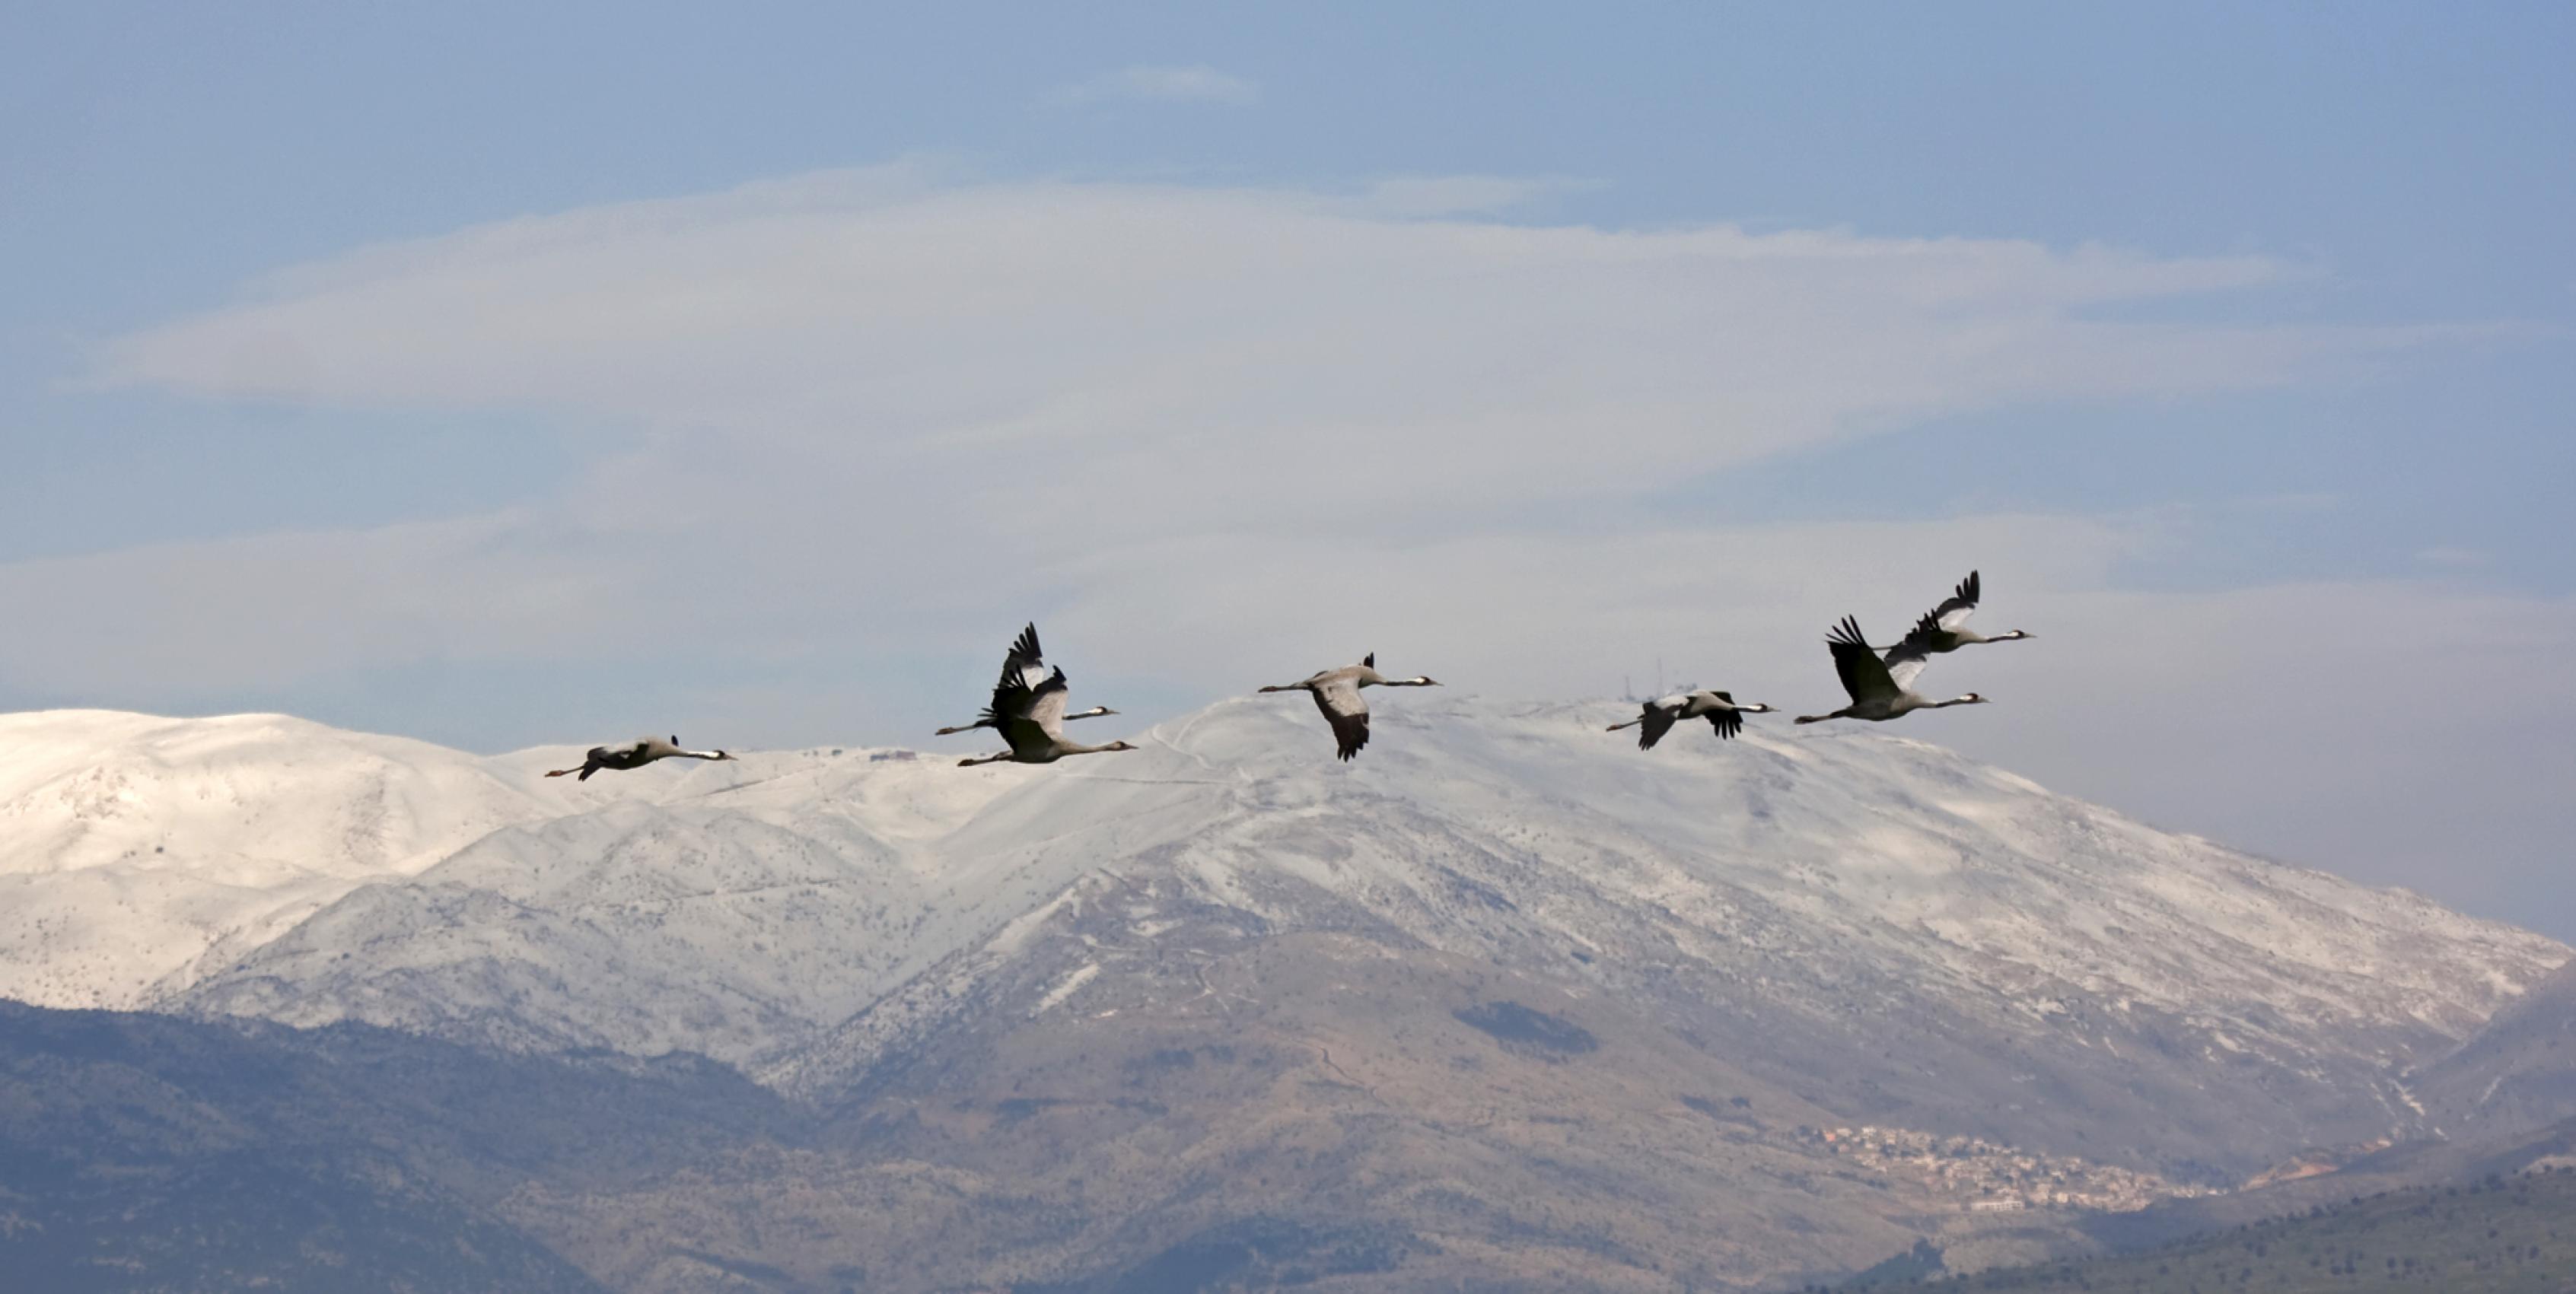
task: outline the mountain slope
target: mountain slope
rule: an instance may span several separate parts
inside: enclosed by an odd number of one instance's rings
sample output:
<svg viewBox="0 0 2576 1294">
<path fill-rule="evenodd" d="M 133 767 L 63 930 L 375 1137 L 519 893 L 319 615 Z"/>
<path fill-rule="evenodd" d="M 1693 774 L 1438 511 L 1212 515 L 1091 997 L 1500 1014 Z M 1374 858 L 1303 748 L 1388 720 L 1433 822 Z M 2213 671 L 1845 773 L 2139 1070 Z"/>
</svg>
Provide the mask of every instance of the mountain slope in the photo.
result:
<svg viewBox="0 0 2576 1294">
<path fill-rule="evenodd" d="M 439 1042 L 355 1027 L 304 1033 L 255 1022 L 200 1023 L 160 1017 L 53 1011 L 0 1002 L 0 1267 L 10 1287 L 64 1292 L 178 1289 L 599 1291 L 602 1287 L 505 1216 L 510 1194 L 538 1181 L 559 1189 L 616 1188 L 704 1158 L 721 1147 L 769 1143 L 799 1127 L 769 1095 L 716 1066 L 490 1057 Z"/>
<path fill-rule="evenodd" d="M 67 1007 L 132 1007 L 166 1000 L 364 883 L 412 876 L 502 827 L 544 822 L 620 803 L 697 795 L 737 780 L 699 765 L 579 781 L 543 779 L 542 770 L 579 763 L 579 747 L 540 748 L 486 759 L 413 740 L 349 732 L 279 714 L 180 719 L 107 711 L 50 711 L 0 716 L 0 998 Z"/>
<path fill-rule="evenodd" d="M 1271 699 L 1229 701 L 1152 731 L 1136 753 L 973 771 L 902 751 L 769 752 L 724 765 L 647 770 L 479 838 L 429 867 L 362 880 L 293 928 L 161 1000 L 204 1014 L 379 1023 L 490 1048 L 707 1052 L 828 1114 L 805 1145 L 722 1144 L 658 1174 L 531 1180 L 509 1193 L 507 1218 L 614 1288 L 1179 1289 L 1310 1279 L 1320 1289 L 1650 1289 L 1791 1284 L 1854 1272 L 1930 1236 L 1963 1263 L 2012 1261 L 2085 1245 L 2087 1213 L 2232 1186 L 2297 1152 L 2428 1130 L 2404 1075 L 2448 1053 L 2569 955 L 2551 940 L 2152 829 L 1930 746 L 1873 732 L 1758 727 L 1734 743 L 1687 731 L 1650 754 L 1599 730 L 1622 708 L 1403 697 L 1381 704 L 1369 754 L 1341 765 L 1311 708 Z M 533 786 L 538 755 L 474 762 Z"/>
<path fill-rule="evenodd" d="M 2456 1050 L 2429 1063 L 2411 1081 L 2428 1108 L 2448 1133 L 2471 1137 L 2511 1132 L 2576 1117 L 2576 964 L 2571 964 L 2505 1007 Z"/>
<path fill-rule="evenodd" d="M 828 846 L 740 813 L 693 814 L 640 803 L 497 833 L 408 881 L 366 885 L 193 991 L 192 1009 L 313 1025 L 348 1018 L 517 1049 L 613 1048 L 643 1055 L 689 1049 L 734 1062 L 794 1040 L 865 1005 L 852 980 L 867 973 L 889 927 L 912 914 L 878 891 L 887 849 L 853 832 Z"/>
<path fill-rule="evenodd" d="M 2109 1291 L 2160 1294 L 2222 1289 L 2314 1294 L 2433 1289 L 2452 1294 L 2556 1294 L 2576 1282 L 2576 1172 L 2561 1170 L 2508 1177 L 2497 1176 L 2462 1186 L 2425 1187 L 2333 1200 L 2310 1211 L 2130 1254 L 1979 1272 L 1939 1288 L 1972 1291 Z"/>
<path fill-rule="evenodd" d="M 1749 1054 L 1776 1050 L 1784 1034 L 1820 1051 L 1813 1060 L 1775 1059 L 1788 1072 L 1948 1100 L 1960 1086 L 2021 1094 L 2023 1105 L 2144 1097 L 2163 1071 L 2204 1105 L 2213 1084 L 2246 1087 L 2239 1113 L 2279 1109 L 2305 1088 L 2361 1094 L 2351 1117 L 2383 1126 L 2410 1113 L 2381 1072 L 2390 1058 L 2448 1046 L 2566 954 L 2547 939 L 2454 915 L 2409 894 L 2373 891 L 2150 829 L 1922 744 L 1864 734 L 1771 733 L 1645 755 L 1600 738 L 1601 707 L 1516 707 L 1465 700 L 1382 715 L 1394 739 L 1376 763 L 1345 771 L 1317 758 L 1306 715 L 1254 702 L 1226 703 L 1157 732 L 1156 752 L 1037 772 L 939 844 L 960 896 L 1027 895 L 984 921 L 993 932 L 774 1074 L 808 1092 L 858 1076 L 948 1002 L 1031 960 L 1041 929 L 1102 953 L 1076 964 L 1115 969 L 1117 947 L 1160 951 L 1158 903 L 1200 904 L 1274 932 L 1339 929 L 1535 974 L 1574 993 L 1654 1003 L 1709 1038 L 1741 1037 Z"/>
<path fill-rule="evenodd" d="M 704 789 L 497 833 L 418 877 L 368 885 L 193 989 L 191 1010 L 381 1022 L 487 1044 L 706 1050 L 834 1111 L 847 1154 L 936 1168 L 901 1176 L 836 1158 L 710 1162 L 672 1181 L 535 1202 L 585 1268 L 632 1288 L 688 1288 L 669 1246 L 767 1264 L 810 1281 L 862 1267 L 883 1287 L 932 1289 L 968 1270 L 987 1282 L 1142 1282 L 1172 1264 L 1291 1253 L 1350 1282 L 1522 1282 L 1533 1288 L 1663 1289 L 1680 1261 L 1713 1283 L 1752 1284 L 1855 1270 L 1928 1234 L 1990 1262 L 2077 1242 L 2076 1213 L 2231 1185 L 2300 1149 L 2422 1131 L 2402 1069 L 2448 1050 L 2567 955 L 2550 940 L 2151 829 L 1929 746 L 1880 734 L 1773 728 L 1644 753 L 1599 731 L 1617 708 L 1411 699 L 1382 706 L 1368 758 L 1340 766 L 1309 710 L 1261 700 L 1231 701 L 1155 730 L 1138 751 L 1041 768 L 961 769 L 891 751 L 757 755 Z M 812 1243 L 780 1244 L 780 1209 Z M 959 1269 L 960 1252 L 1015 1254 Z M 2010 1206 L 2017 1230 L 1980 1224 Z"/>
<path fill-rule="evenodd" d="M 1959 1132 L 2021 1136 L 2054 1119 L 2070 1153 L 2104 1108 L 2214 1108 L 2156 1129 L 2172 1168 L 2206 1148 L 2212 1181 L 2263 1149 L 2358 1140 L 2416 1121 L 2395 1068 L 2450 1048 L 2567 954 L 2550 940 L 2143 826 L 1922 744 L 1871 734 L 1773 730 L 1643 754 L 1597 731 L 1608 708 L 1453 701 L 1381 709 L 1387 749 L 1347 769 L 1318 756 L 1313 717 L 1279 703 L 1232 701 L 1156 730 L 1142 751 L 1049 767 L 960 770 L 887 752 L 757 757 L 708 790 L 500 833 L 417 877 L 369 885 L 191 990 L 190 1006 L 311 1022 L 348 1018 L 531 1044 L 693 1049 L 754 1064 L 798 1092 L 843 1088 L 923 1033 L 990 1007 L 994 992 L 1065 956 L 1064 977 L 1177 957 L 1164 906 L 1204 909 L 1272 935 L 1331 930 L 1531 974 L 1577 995 L 1616 994 L 1701 1037 L 1768 1052 L 1776 1077 L 1839 1087 L 1856 1113 L 1917 1103 L 1947 1111 Z"/>
<path fill-rule="evenodd" d="M 257 947 L 365 879 L 414 873 L 499 826 L 577 811 L 592 800 L 497 776 L 476 758 L 416 741 L 345 732 L 282 715 L 179 720 L 99 710 L 0 715 L 0 997 L 60 1006 L 132 1006 L 190 981 L 198 964 Z"/>
<path fill-rule="evenodd" d="M 921 941 L 942 949 L 941 858 L 924 843 L 955 826 L 1006 785 L 901 752 L 753 754 L 668 788 L 659 804 L 636 800 L 495 833 L 416 876 L 364 886 L 175 999 L 196 1012 L 263 1016 L 301 1025 L 352 1019 L 521 1049 L 604 1046 L 641 1054 L 690 1049 L 736 1063 L 806 1042 L 820 1028 L 842 1020 L 910 973 L 906 951 Z"/>
</svg>

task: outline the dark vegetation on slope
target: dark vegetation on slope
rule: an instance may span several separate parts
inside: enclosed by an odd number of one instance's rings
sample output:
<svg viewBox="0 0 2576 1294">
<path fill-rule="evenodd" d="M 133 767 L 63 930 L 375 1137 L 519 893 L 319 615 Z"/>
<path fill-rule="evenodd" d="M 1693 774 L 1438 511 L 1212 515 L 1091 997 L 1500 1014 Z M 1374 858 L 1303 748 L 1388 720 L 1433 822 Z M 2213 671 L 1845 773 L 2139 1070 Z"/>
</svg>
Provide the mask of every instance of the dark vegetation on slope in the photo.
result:
<svg viewBox="0 0 2576 1294">
<path fill-rule="evenodd" d="M 1613 1002 L 1548 995 L 1515 1000 L 1436 961 L 1351 957 L 1343 943 L 1313 937 L 1260 941 L 1239 970 L 1174 959 L 1150 992 L 1101 974 L 1082 1015 L 1028 1010 L 1092 952 L 1077 942 L 869 1081 L 878 1096 L 799 1107 L 720 1065 L 692 1057 L 515 1056 L 358 1025 L 302 1031 L 269 1024 L 0 1006 L 0 1290 L 208 1289 L 629 1292 L 1012 1289 L 1028 1294 L 1196 1294 L 1278 1288 L 1356 1291 L 1774 1288 L 1866 1268 L 1884 1287 L 1941 1271 L 1939 1251 L 1850 1205 L 1884 1189 L 1766 1134 L 1823 1113 L 1643 1026 Z M 2516 1175 L 2576 1151 L 2575 1124 L 2541 1134 L 2401 1146 L 2353 1159 L 2338 1173 L 2090 1220 L 2094 1241 L 2138 1256 L 1981 1273 L 1941 1288 L 2139 1290 L 2574 1289 L 2576 1177 Z M 1284 1013 L 1252 1016 L 1252 984 L 1291 1004 L 1313 983 L 1332 983 L 1341 1007 L 1319 1031 Z M 2501 1188 L 2351 1198 L 2425 1181 L 2486 1181 Z M 1747 1198 L 1796 1209 L 1796 1228 L 1746 1224 Z M 2079 1244 L 2075 1214 L 2055 1213 L 2056 1240 Z M 1212 1000 L 1203 1017 L 1168 1014 L 1196 992 Z M 1225 948 L 1218 931 L 1196 930 L 1188 947 Z M 2313 1214 L 2234 1231 L 2265 1214 Z M 2545 1079 L 2545 1044 L 2523 1067 Z"/>
<path fill-rule="evenodd" d="M 2471 1185 L 2410 1189 L 2317 1206 L 2308 1212 L 2115 1256 L 1995 1270 L 1921 1283 L 1921 1287 L 1960 1291 L 2025 1291 L 2034 1294 L 2089 1290 L 2112 1294 L 2216 1294 L 2227 1290 L 2260 1294 L 2367 1294 L 2374 1291 L 2441 1291 L 2450 1294 L 2552 1294 L 2576 1287 L 2576 1171 L 2560 1169 L 2509 1177 L 2495 1174 Z"/>
<path fill-rule="evenodd" d="M 208 1023 L 147 1015 L 49 1011 L 0 1001 L 0 1265 L 8 1288 L 67 1294 L 112 1290 L 261 1288 L 283 1291 L 599 1291 L 580 1270 L 491 1212 L 500 1195 L 533 1179 L 580 1190 L 662 1171 L 716 1146 L 784 1132 L 790 1123 L 778 1099 L 728 1069 L 701 1061 L 507 1057 L 356 1025 L 301 1032 L 264 1024 Z"/>
<path fill-rule="evenodd" d="M 1280 1219 L 1251 1218 L 1208 1229 L 1129 1268 L 1082 1281 L 1014 1286 L 1013 1294 L 1212 1294 L 1216 1291 L 1262 1290 L 1311 1285 L 1330 1276 L 1394 1272 L 1408 1255 L 1428 1249 L 1427 1243 L 1396 1228 L 1366 1226 L 1327 1231 Z"/>
</svg>

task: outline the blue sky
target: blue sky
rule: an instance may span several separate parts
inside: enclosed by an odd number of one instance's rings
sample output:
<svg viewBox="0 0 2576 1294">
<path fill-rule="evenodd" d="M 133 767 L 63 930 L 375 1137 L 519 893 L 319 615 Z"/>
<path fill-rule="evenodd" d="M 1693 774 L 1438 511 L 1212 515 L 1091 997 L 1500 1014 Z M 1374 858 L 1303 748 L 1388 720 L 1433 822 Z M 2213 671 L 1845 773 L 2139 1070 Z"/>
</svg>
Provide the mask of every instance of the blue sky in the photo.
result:
<svg viewBox="0 0 2576 1294">
<path fill-rule="evenodd" d="M 485 749 L 670 727 L 739 745 L 901 741 L 968 712 L 1008 631 L 1038 616 L 1085 688 L 1144 718 L 1371 650 L 1493 693 L 1598 695 L 1654 668 L 1816 700 L 1822 623 L 1848 609 L 1888 632 L 1978 564 L 1996 622 L 2043 638 L 1941 672 L 2003 701 L 1908 729 L 2154 820 L 2576 935 L 2576 883 L 2566 883 L 2576 552 L 2555 504 L 2576 470 L 2566 410 L 2576 406 L 2576 95 L 2562 74 L 2576 10 L 2531 6 L 1777 7 L 1299 6 L 1264 15 L 1181 6 L 709 13 L 647 7 L 11 6 L 0 29 L 0 517 L 0 707 L 273 708 Z"/>
</svg>

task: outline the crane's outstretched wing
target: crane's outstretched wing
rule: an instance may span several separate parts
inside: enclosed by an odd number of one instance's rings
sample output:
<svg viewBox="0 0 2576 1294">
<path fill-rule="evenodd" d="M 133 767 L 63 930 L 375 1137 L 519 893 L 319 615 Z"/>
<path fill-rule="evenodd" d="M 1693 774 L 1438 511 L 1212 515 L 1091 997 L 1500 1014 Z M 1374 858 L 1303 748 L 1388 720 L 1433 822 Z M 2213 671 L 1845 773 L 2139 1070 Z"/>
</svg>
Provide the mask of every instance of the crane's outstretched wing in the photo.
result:
<svg viewBox="0 0 2576 1294">
<path fill-rule="evenodd" d="M 997 727 L 1024 702 L 1018 699 L 1023 692 L 1034 693 L 1048 678 L 1034 624 L 1029 623 L 1007 651 L 993 694 L 992 702 L 979 714 L 977 724 Z"/>
<path fill-rule="evenodd" d="M 1640 749 L 1651 749 L 1676 723 L 1682 703 L 1682 698 L 1666 698 L 1658 701 L 1644 703 L 1641 714 L 1639 743 Z"/>
<path fill-rule="evenodd" d="M 1978 606 L 1981 594 L 1980 572 L 1972 570 L 1969 576 L 1956 586 L 1953 596 L 1934 609 L 1932 616 L 1943 629 L 1957 629 Z"/>
<path fill-rule="evenodd" d="M 1710 693 L 1724 704 L 1707 711 L 1706 716 L 1720 738 L 1733 738 L 1741 732 L 1743 725 L 1742 715 L 1735 707 L 1730 693 L 1721 690 Z"/>
<path fill-rule="evenodd" d="M 995 728 L 1017 754 L 1025 755 L 1050 750 L 1061 734 L 1062 714 L 1070 685 L 1060 667 L 1044 680 L 1032 687 L 1023 676 L 1008 673 L 996 687 L 992 709 Z"/>
<path fill-rule="evenodd" d="M 1069 697 L 1069 681 L 1062 668 L 1056 667 L 1046 680 L 1033 689 L 1033 698 L 1027 713 L 1028 720 L 1039 726 L 1050 739 L 1061 739 L 1064 714 Z"/>
<path fill-rule="evenodd" d="M 1932 649 L 1929 635 L 1938 631 L 1925 627 L 1931 624 L 1928 616 L 1924 623 L 1897 646 L 1888 650 L 1883 661 L 1885 670 L 1897 688 L 1910 689 L 1927 664 Z"/>
<path fill-rule="evenodd" d="M 1890 668 L 1867 642 L 1853 618 L 1848 616 L 1829 633 L 1827 642 L 1842 684 L 1855 703 L 1873 700 L 1891 700 L 1901 693 L 1901 687 L 1891 676 Z"/>
<path fill-rule="evenodd" d="M 943 729 L 942 733 L 985 727 L 999 728 L 998 709 L 1002 692 L 1016 684 L 1034 690 L 1046 681 L 1046 670 L 1033 622 L 1026 626 L 1007 651 L 995 691 L 995 702 L 980 710 L 974 722 L 955 730 Z"/>
<path fill-rule="evenodd" d="M 1925 634 L 1933 630 L 1955 631 L 1963 625 L 1978 606 L 1981 593 L 1980 574 L 1973 571 L 1955 587 L 1953 596 L 1938 605 L 1919 620 L 1909 637 Z"/>
<path fill-rule="evenodd" d="M 1033 622 L 1026 625 L 1007 653 L 1002 671 L 1005 677 L 1016 675 L 1034 689 L 1046 680 L 1046 667 Z"/>
<path fill-rule="evenodd" d="M 1367 743 L 1369 736 L 1369 712 L 1354 679 L 1343 677 L 1321 683 L 1311 689 L 1319 708 L 1331 727 L 1336 738 L 1338 759 L 1350 761 Z"/>
</svg>

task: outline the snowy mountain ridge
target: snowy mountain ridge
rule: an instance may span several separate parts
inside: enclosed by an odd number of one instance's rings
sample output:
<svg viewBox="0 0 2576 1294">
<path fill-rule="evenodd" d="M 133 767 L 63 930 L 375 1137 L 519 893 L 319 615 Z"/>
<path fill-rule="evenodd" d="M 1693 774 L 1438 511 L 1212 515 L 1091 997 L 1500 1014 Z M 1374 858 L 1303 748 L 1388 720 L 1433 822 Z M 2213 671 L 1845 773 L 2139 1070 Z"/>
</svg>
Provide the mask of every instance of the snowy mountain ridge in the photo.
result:
<svg viewBox="0 0 2576 1294">
<path fill-rule="evenodd" d="M 1041 767 L 953 768 L 953 756 L 886 750 L 755 752 L 732 764 L 671 764 L 579 783 L 538 777 L 570 750 L 482 758 L 270 716 L 178 721 L 85 712 L 0 718 L 0 879 L 16 896 L 0 926 L 0 992 L 51 1004 L 133 1004 L 315 1024 L 349 1018 L 501 1047 L 704 1051 L 806 1094 L 829 1094 L 961 1030 L 1139 1013 L 1174 1019 L 1233 1000 L 1210 986 L 1229 956 L 1323 934 L 1341 954 L 1483 967 L 1574 1000 L 1620 1002 L 1711 1046 L 1765 1047 L 1782 1083 L 1853 1074 L 1881 1098 L 1957 1104 L 1971 1088 L 2046 1089 L 2069 1110 L 2170 1084 L 2163 1100 L 2236 1088 L 2301 1145 L 2412 1118 L 2398 1072 L 2451 1047 L 2569 953 L 2539 936 L 2154 829 L 1916 741 L 1876 733 L 1757 725 L 1733 743 L 1686 731 L 1651 753 L 1601 731 L 1617 705 L 1513 703 L 1454 696 L 1382 704 L 1368 757 L 1340 766 L 1309 708 L 1255 699 L 1222 702 L 1137 738 L 1144 750 Z"/>
<path fill-rule="evenodd" d="M 496 774 L 479 760 L 424 743 L 351 733 L 275 714 L 180 720 L 111 712 L 59 711 L 0 716 L 0 914 L 0 994 L 46 1006 L 136 1007 L 218 945 L 243 949 L 263 942 L 364 879 L 416 872 L 502 824 L 568 811 L 572 805 Z"/>
</svg>

